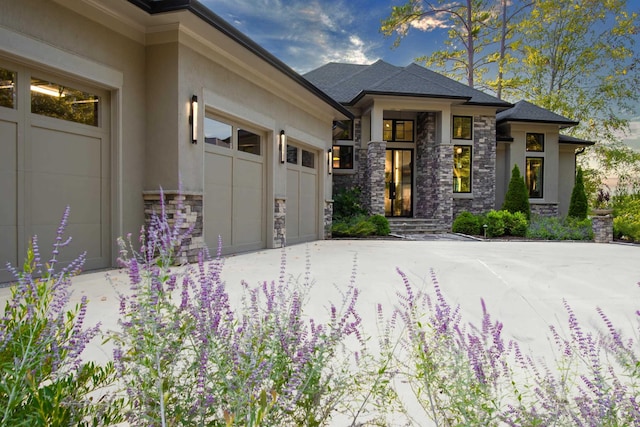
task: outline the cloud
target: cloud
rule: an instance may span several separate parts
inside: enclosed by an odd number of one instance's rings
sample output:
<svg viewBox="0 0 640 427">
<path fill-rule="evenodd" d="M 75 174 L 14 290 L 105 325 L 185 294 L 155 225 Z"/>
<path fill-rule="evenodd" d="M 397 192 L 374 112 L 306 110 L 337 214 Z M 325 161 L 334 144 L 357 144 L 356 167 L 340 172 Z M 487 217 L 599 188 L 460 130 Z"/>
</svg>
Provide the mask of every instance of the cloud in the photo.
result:
<svg viewBox="0 0 640 427">
<path fill-rule="evenodd" d="M 236 27 L 260 45 L 297 71 L 303 73 L 316 68 L 327 62 L 372 63 L 378 58 L 373 52 L 379 47 L 379 43 L 366 41 L 365 35 L 358 32 L 354 20 L 362 11 L 362 6 L 348 0 L 292 0 L 288 1 L 272 0 L 203 0 L 206 6 Z"/>
<path fill-rule="evenodd" d="M 418 19 L 411 22 L 411 27 L 415 28 L 422 31 L 431 31 L 437 29 L 450 28 L 446 14 L 442 13 L 433 15 L 425 15 Z"/>
</svg>

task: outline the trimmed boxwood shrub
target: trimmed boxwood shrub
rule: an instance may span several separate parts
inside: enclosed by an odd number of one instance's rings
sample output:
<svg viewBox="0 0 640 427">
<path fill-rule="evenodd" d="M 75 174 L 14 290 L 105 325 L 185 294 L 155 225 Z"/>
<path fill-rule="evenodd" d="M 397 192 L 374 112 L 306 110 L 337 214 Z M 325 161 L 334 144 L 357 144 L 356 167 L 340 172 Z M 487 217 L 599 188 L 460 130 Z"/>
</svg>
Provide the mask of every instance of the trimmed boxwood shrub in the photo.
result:
<svg viewBox="0 0 640 427">
<path fill-rule="evenodd" d="M 497 211 L 493 210 L 488 212 L 486 216 L 487 226 L 487 237 L 499 237 L 505 235 L 505 228 L 504 215 Z"/>
<path fill-rule="evenodd" d="M 374 215 L 368 218 L 369 221 L 376 226 L 376 235 L 383 236 L 389 235 L 391 230 L 387 218 L 381 215 Z"/>
<path fill-rule="evenodd" d="M 452 230 L 454 233 L 458 233 L 470 235 L 480 235 L 481 233 L 483 223 L 481 221 L 480 217 L 471 213 L 467 211 L 462 211 L 454 220 L 452 226 Z"/>
<path fill-rule="evenodd" d="M 508 188 L 502 208 L 502 209 L 513 213 L 517 212 L 521 212 L 525 214 L 527 220 L 530 219 L 530 211 L 529 196 L 524 179 L 521 175 L 518 166 L 514 164 L 514 166 Z"/>
</svg>

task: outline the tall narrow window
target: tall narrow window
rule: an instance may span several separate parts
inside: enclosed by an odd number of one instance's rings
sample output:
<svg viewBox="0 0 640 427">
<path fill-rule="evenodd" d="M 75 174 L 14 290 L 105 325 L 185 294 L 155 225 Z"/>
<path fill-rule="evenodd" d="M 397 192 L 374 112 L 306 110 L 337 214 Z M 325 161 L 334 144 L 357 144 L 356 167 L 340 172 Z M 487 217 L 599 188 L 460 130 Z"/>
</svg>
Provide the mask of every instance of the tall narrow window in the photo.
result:
<svg viewBox="0 0 640 427">
<path fill-rule="evenodd" d="M 16 73 L 12 71 L 0 68 L 0 107 L 15 108 L 16 106 Z"/>
<path fill-rule="evenodd" d="M 472 189 L 471 183 L 472 183 L 471 167 L 472 161 L 472 146 L 456 145 L 454 148 L 453 163 L 454 161 L 453 176 L 453 193 L 470 193 Z"/>
<path fill-rule="evenodd" d="M 471 140 L 472 138 L 473 117 L 469 116 L 453 116 L 453 138 L 456 139 Z"/>
<path fill-rule="evenodd" d="M 414 128 L 412 120 L 385 119 L 383 122 L 383 140 L 391 142 L 412 142 L 414 139 L 413 130 Z"/>
<path fill-rule="evenodd" d="M 526 157 L 526 182 L 530 198 L 543 198 L 543 189 L 544 167 L 544 159 L 540 157 Z"/>
</svg>

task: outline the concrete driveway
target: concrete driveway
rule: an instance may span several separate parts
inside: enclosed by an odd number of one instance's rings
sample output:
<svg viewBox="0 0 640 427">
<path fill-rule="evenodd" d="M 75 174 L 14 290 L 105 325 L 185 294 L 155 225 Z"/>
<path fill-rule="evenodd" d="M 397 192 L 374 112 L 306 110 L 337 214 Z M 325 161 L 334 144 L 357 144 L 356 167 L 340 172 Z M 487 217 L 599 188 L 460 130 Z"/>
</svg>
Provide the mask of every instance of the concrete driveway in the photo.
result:
<svg viewBox="0 0 640 427">
<path fill-rule="evenodd" d="M 307 309 L 309 316 L 324 318 L 328 301 L 339 303 L 341 299 L 339 291 L 347 286 L 354 267 L 356 272 L 356 285 L 361 291 L 359 306 L 368 333 L 376 335 L 375 308 L 378 302 L 391 309 L 396 300 L 395 293 L 403 287 L 395 268 L 405 272 L 415 286 L 431 291 L 430 270 L 434 271 L 445 295 L 451 303 L 460 304 L 465 319 L 477 323 L 481 314 L 480 298 L 484 298 L 492 317 L 503 322 L 506 336 L 519 340 L 524 347 L 535 349 L 537 354 L 551 355 L 547 335 L 549 324 L 566 325 L 566 315 L 562 306 L 563 297 L 569 302 L 580 319 L 601 328 L 601 322 L 595 310 L 598 305 L 623 329 L 631 328 L 636 321 L 635 311 L 639 308 L 640 246 L 575 242 L 519 242 L 368 240 L 329 240 L 291 246 L 281 250 L 268 250 L 229 256 L 225 260 L 223 276 L 232 297 L 241 295 L 241 280 L 255 285 L 263 281 L 278 280 L 283 252 L 286 257 L 286 274 L 304 281 L 305 267 L 310 262 L 310 276 L 314 283 Z M 105 272 L 83 274 L 74 280 L 74 301 L 84 294 L 89 297 L 88 322 L 102 322 L 104 329 L 117 329 L 118 306 L 117 292 L 127 292 L 127 278 L 121 271 L 110 271 L 111 283 L 105 280 Z M 110 357 L 110 349 L 96 345 L 90 348 L 87 356 L 98 361 Z M 0 301 L 8 297 L 9 289 L 0 289 Z"/>
<path fill-rule="evenodd" d="M 491 315 L 504 323 L 504 337 L 517 339 L 523 348 L 533 350 L 536 356 L 553 357 L 554 353 L 548 339 L 548 324 L 560 325 L 566 332 L 567 317 L 562 305 L 563 298 L 570 303 L 581 322 L 602 329 L 602 323 L 595 310 L 598 305 L 609 315 L 618 327 L 631 332 L 638 323 L 635 312 L 639 308 L 640 246 L 570 242 L 524 242 L 371 240 L 329 240 L 291 246 L 281 250 L 268 250 L 226 257 L 223 275 L 232 298 L 240 297 L 242 280 L 255 284 L 279 279 L 281 259 L 286 256 L 286 274 L 304 280 L 306 263 L 311 264 L 310 277 L 315 282 L 307 306 L 307 313 L 314 318 L 326 319 L 327 301 L 341 302 L 339 290 L 347 287 L 354 267 L 356 272 L 356 285 L 361 291 L 359 310 L 364 320 L 366 332 L 376 336 L 376 304 L 381 303 L 390 310 L 396 301 L 395 292 L 403 287 L 395 268 L 403 270 L 415 286 L 431 291 L 430 270 L 434 271 L 445 295 L 451 303 L 460 304 L 464 319 L 478 323 L 481 316 L 480 298 L 484 298 Z M 87 322 L 102 322 L 104 329 L 117 329 L 118 306 L 117 292 L 127 292 L 127 278 L 122 272 L 111 271 L 111 283 L 106 281 L 104 272 L 80 275 L 74 282 L 74 300 L 84 294 L 90 298 Z M 112 357 L 110 347 L 95 343 L 88 348 L 87 357 L 100 362 Z M 0 300 L 6 299 L 10 291 L 0 288 Z"/>
</svg>

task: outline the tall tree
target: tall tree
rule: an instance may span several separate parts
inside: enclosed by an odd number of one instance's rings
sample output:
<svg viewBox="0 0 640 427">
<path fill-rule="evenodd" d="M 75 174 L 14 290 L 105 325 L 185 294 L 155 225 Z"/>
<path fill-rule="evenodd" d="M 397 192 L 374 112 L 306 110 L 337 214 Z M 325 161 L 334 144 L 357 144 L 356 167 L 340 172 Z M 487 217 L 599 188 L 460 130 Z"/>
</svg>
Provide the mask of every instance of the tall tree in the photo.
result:
<svg viewBox="0 0 640 427">
<path fill-rule="evenodd" d="M 535 104 L 581 122 L 581 126 L 573 129 L 572 134 L 594 140 L 616 141 L 618 131 L 625 129 L 627 122 L 619 117 L 631 109 L 633 103 L 639 100 L 640 70 L 639 58 L 634 49 L 639 26 L 638 13 L 628 13 L 626 0 L 536 0 L 531 12 L 519 25 L 519 37 L 524 41 L 521 45 L 522 60 L 518 72 L 523 77 L 521 86 L 509 90 L 510 97 L 527 99 Z"/>
<path fill-rule="evenodd" d="M 493 43 L 492 32 L 493 34 L 495 12 L 492 8 L 493 0 L 462 0 L 456 1 L 438 0 L 434 2 L 426 0 L 410 0 L 403 5 L 393 7 L 390 16 L 382 21 L 381 31 L 388 36 L 397 35 L 395 46 L 399 44 L 402 38 L 406 36 L 411 28 L 427 31 L 432 31 L 437 29 L 448 28 L 449 38 L 444 41 L 445 49 L 436 51 L 430 55 L 417 58 L 418 61 L 424 61 L 427 66 L 434 65 L 445 70 L 445 74 L 460 80 L 466 79 L 468 85 L 474 88 L 476 77 L 481 78 L 488 70 L 487 66 L 489 62 L 487 56 L 483 54 L 487 47 Z"/>
</svg>

